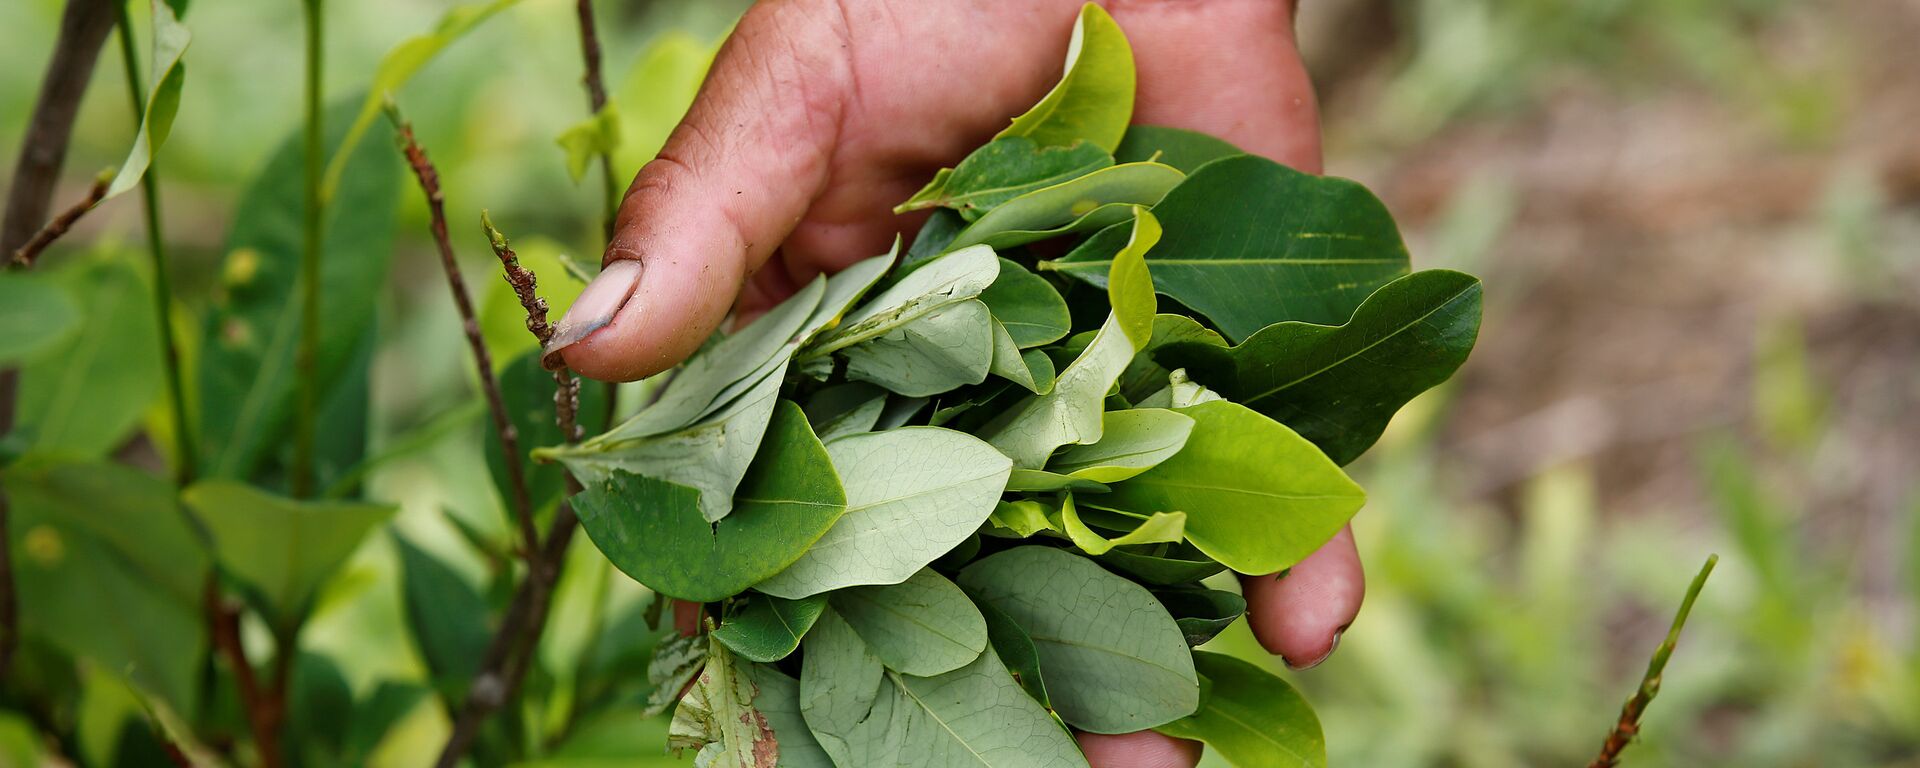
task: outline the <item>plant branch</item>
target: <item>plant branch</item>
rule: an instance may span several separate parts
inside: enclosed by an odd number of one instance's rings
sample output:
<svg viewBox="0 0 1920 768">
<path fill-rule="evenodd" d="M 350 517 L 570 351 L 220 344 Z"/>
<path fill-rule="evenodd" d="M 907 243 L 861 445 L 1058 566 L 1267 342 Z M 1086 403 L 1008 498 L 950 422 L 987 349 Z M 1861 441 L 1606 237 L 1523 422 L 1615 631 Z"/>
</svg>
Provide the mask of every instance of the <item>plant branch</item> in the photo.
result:
<svg viewBox="0 0 1920 768">
<path fill-rule="evenodd" d="M 176 486 L 183 488 L 191 483 L 196 475 L 196 454 L 191 431 L 188 424 L 180 364 L 179 346 L 174 336 L 170 312 L 172 298 L 160 209 L 156 158 L 152 158 L 141 180 L 144 211 L 153 276 L 153 293 L 157 324 L 170 403 L 176 456 L 175 473 Z M 131 28 L 125 2 L 116 5 L 120 30 L 119 34 L 121 53 L 137 132 L 147 111 Z M 106 189 L 100 185 L 107 179 L 104 173 L 101 182 L 96 182 L 95 189 L 102 194 Z"/>
<path fill-rule="evenodd" d="M 303 0 L 306 36 L 305 109 L 306 113 L 303 242 L 300 276 L 301 291 L 300 308 L 301 330 L 295 360 L 297 389 L 294 440 L 288 487 L 295 498 L 309 497 L 314 489 L 314 458 L 318 388 L 317 351 L 320 329 L 321 275 L 323 204 L 320 193 L 323 162 L 322 70 L 324 35 L 323 0 Z"/>
<path fill-rule="evenodd" d="M 204 599 L 212 623 L 211 641 L 216 651 L 225 659 L 235 675 L 241 707 L 245 713 L 263 768 L 277 768 L 282 764 L 279 737 L 281 714 L 276 708 L 284 706 L 284 697 L 275 696 L 262 688 L 253 667 L 246 657 L 240 634 L 240 609 L 223 599 L 214 580 L 209 580 Z M 281 656 L 288 656 L 288 649 L 281 649 Z"/>
<path fill-rule="evenodd" d="M 481 666 L 455 719 L 451 734 L 436 764 L 440 768 L 453 768 L 471 748 L 483 722 L 516 696 L 533 657 L 550 611 L 552 592 L 559 579 L 564 557 L 576 529 L 577 519 L 569 500 L 561 501 L 537 556 L 529 560 L 529 573 L 516 590 L 499 627 L 484 655 Z M 554 331 L 547 321 L 547 304 L 536 294 L 536 275 L 520 266 L 508 242 L 483 211 L 482 224 L 512 286 L 527 314 L 527 326 L 543 348 Z M 564 367 L 554 371 L 556 386 L 556 419 L 570 443 L 580 438 L 577 422 L 578 383 Z M 570 476 L 567 482 L 568 499 L 581 489 Z"/>
<path fill-rule="evenodd" d="M 481 385 L 503 453 L 514 516 L 523 541 L 525 557 L 534 558 L 539 544 L 533 521 L 533 512 L 517 434 L 503 400 L 490 356 L 481 333 L 473 303 L 455 259 L 444 214 L 444 200 L 436 169 L 416 139 L 411 125 L 402 118 L 390 100 L 386 111 L 399 134 L 402 151 L 426 198 L 430 214 L 430 227 L 480 380 Z"/>
<path fill-rule="evenodd" d="M 108 189 L 112 174 L 108 171 L 96 178 L 85 197 L 62 211 L 51 219 L 22 245 L 11 254 L 10 264 L 16 267 L 25 268 L 33 266 L 42 251 L 68 232 L 73 225 L 103 199 Z"/>
<path fill-rule="evenodd" d="M 0 254 L 11 254 L 31 238 L 46 217 L 55 184 L 64 161 L 77 112 L 100 51 L 116 20 L 111 0 L 68 0 L 35 107 L 26 129 L 9 189 L 4 216 L 0 216 Z M 8 674 L 18 641 L 17 596 L 10 557 L 9 508 L 4 489 L 0 487 L 0 678 Z M 0 368 L 0 438 L 10 433 L 13 427 L 18 375 L 16 368 Z"/>
<path fill-rule="evenodd" d="M 1619 755 L 1639 733 L 1641 719 L 1647 706 L 1660 690 L 1664 668 L 1675 648 L 1683 627 L 1698 596 L 1717 562 L 1717 554 L 1709 556 L 1688 589 L 1664 640 L 1656 650 L 1638 688 L 1623 707 L 1618 721 L 1603 743 L 1601 750 L 1587 768 L 1611 768 L 1619 764 Z"/>
<path fill-rule="evenodd" d="M 577 0 L 577 14 L 585 69 L 583 80 L 588 94 L 591 113 L 597 117 L 607 107 L 608 101 L 602 74 L 602 57 L 591 0 Z M 618 181 L 614 175 L 611 154 L 602 150 L 599 155 L 602 172 L 603 219 L 602 226 L 603 241 L 610 241 L 619 202 Z"/>
</svg>

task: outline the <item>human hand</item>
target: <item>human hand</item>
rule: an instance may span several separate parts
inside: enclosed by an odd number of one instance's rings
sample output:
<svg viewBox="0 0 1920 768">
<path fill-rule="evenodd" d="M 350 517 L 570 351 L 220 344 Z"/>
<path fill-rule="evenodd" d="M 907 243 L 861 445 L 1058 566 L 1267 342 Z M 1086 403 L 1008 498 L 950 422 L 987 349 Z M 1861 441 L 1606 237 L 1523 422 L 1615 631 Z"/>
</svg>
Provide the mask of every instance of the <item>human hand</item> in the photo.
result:
<svg viewBox="0 0 1920 768">
<path fill-rule="evenodd" d="M 654 161 L 640 171 L 622 204 L 603 270 L 560 323 L 553 347 L 575 371 L 602 380 L 635 380 L 663 370 L 692 354 L 730 312 L 756 315 L 815 277 L 884 251 L 898 231 L 912 232 L 923 218 L 889 213 L 943 166 L 952 165 L 1046 93 L 1060 73 L 1066 39 L 1082 0 L 971 1 L 967 0 L 770 0 L 749 10 L 720 52 L 695 103 Z M 1105 0 L 1104 5 L 1129 36 L 1139 72 L 1134 122 L 1200 130 L 1301 170 L 1320 171 L 1320 143 L 1313 91 L 1293 39 L 1290 0 Z M 1285 575 L 1243 578 L 1252 630 L 1264 646 L 1296 666 L 1311 666 L 1327 656 L 1358 610 L 1365 584 L 1350 532 L 1345 530 Z M 1118 736 L 1080 734 L 1081 745 L 1096 768 L 1158 768 L 1194 765 L 1200 745 L 1145 732 Z"/>
</svg>

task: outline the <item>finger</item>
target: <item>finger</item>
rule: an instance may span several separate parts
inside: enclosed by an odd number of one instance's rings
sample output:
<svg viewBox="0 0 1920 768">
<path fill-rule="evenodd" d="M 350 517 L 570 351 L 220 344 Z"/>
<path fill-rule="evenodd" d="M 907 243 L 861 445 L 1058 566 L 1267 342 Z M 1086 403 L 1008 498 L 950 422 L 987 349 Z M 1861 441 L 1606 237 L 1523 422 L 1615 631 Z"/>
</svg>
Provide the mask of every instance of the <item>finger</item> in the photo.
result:
<svg viewBox="0 0 1920 768">
<path fill-rule="evenodd" d="M 607 380 L 634 380 L 665 369 L 693 353 L 725 317 L 745 278 L 761 266 L 795 226 L 825 184 L 849 79 L 838 16 L 807 11 L 801 3 L 762 4 L 749 11 L 721 50 L 696 101 L 656 158 L 640 171 L 621 206 L 603 270 L 559 324 L 547 354 L 562 353 L 567 364 L 584 375 Z"/>
<path fill-rule="evenodd" d="M 1322 170 L 1318 111 L 1312 87 L 1293 35 L 1293 3 L 1285 0 L 1109 0 L 1110 11 L 1128 33 L 1139 73 L 1134 123 L 1184 128 L 1214 134 L 1244 149 L 1313 174 Z"/>
<path fill-rule="evenodd" d="M 1203 747 L 1199 742 L 1174 738 L 1150 731 L 1113 735 L 1076 732 L 1075 737 L 1092 768 L 1192 768 L 1199 762 Z"/>
<path fill-rule="evenodd" d="M 1364 596 L 1364 577 L 1350 527 L 1344 528 L 1312 555 L 1280 575 L 1242 577 L 1243 592 L 1248 603 L 1248 622 L 1257 639 L 1270 652 L 1280 655 L 1289 665 L 1299 670 L 1317 665 L 1334 651 L 1341 635 L 1356 617 Z"/>
</svg>

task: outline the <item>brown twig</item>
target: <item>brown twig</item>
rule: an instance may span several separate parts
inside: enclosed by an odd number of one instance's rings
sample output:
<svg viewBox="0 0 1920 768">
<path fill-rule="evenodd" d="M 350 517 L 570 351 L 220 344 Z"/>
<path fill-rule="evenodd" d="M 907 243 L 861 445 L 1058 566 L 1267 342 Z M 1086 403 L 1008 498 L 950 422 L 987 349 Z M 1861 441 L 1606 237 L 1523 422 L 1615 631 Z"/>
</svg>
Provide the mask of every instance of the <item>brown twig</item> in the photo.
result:
<svg viewBox="0 0 1920 768">
<path fill-rule="evenodd" d="M 1618 765 L 1620 754 L 1639 733 L 1641 719 L 1647 706 L 1657 694 L 1661 686 L 1664 668 L 1675 648 L 1682 629 L 1698 596 L 1717 561 L 1717 555 L 1710 555 L 1690 585 L 1663 642 L 1656 650 L 1638 688 L 1623 707 L 1618 721 L 1603 743 L 1600 752 L 1587 768 L 1611 768 Z"/>
<path fill-rule="evenodd" d="M 27 242 L 40 227 L 51 204 L 51 196 L 65 158 L 77 112 L 100 51 L 115 23 L 114 0 L 68 0 L 36 104 L 24 135 L 9 190 L 4 216 L 0 218 L 0 254 L 10 254 Z M 0 677 L 7 675 L 18 642 L 17 599 L 10 558 L 9 506 L 0 487 Z M 12 432 L 19 371 L 11 367 L 0 369 L 0 438 Z"/>
<path fill-rule="evenodd" d="M 588 95 L 593 116 L 599 116 L 608 104 L 602 73 L 601 52 L 591 0 L 577 0 L 577 15 L 585 69 L 583 79 Z M 610 241 L 619 202 L 618 180 L 614 176 L 611 154 L 603 151 L 599 153 L 603 182 L 603 237 Z"/>
<path fill-rule="evenodd" d="M 264 768 L 278 768 L 282 763 L 279 736 L 281 723 L 284 719 L 284 696 L 274 695 L 261 687 L 255 670 L 246 657 L 240 634 L 240 612 L 238 606 L 230 604 L 220 596 L 216 581 L 208 580 L 204 601 L 211 616 L 211 642 L 217 652 L 226 659 L 235 676 L 239 697 Z M 291 658 L 290 648 L 280 648 L 279 657 Z"/>
<path fill-rule="evenodd" d="M 522 538 L 525 557 L 535 557 L 538 542 L 517 433 L 506 408 L 480 328 L 474 306 L 455 259 L 449 236 L 437 170 L 415 138 L 411 125 L 402 118 L 394 105 L 389 101 L 387 113 L 399 133 L 401 148 L 426 197 L 431 219 L 430 227 L 476 368 L 502 450 L 516 523 Z"/>
<path fill-rule="evenodd" d="M 111 180 L 111 173 L 103 173 L 94 181 L 85 197 L 61 212 L 50 220 L 11 255 L 10 262 L 13 266 L 25 268 L 33 266 L 39 254 L 47 247 L 67 233 L 76 222 L 95 207 L 105 196 Z"/>
<path fill-rule="evenodd" d="M 436 764 L 441 768 L 453 768 L 471 748 L 482 724 L 516 696 L 536 650 L 550 611 L 552 593 L 560 575 L 561 565 L 576 528 L 577 518 L 569 502 L 563 499 L 555 513 L 542 546 L 529 561 L 529 573 L 516 590 L 497 631 L 484 654 L 480 668 L 455 719 L 449 738 Z M 510 283 L 527 314 L 527 327 L 543 347 L 554 332 L 547 320 L 547 303 L 536 294 L 536 275 L 521 267 L 508 241 L 482 212 L 482 225 Z M 577 422 L 578 383 L 565 367 L 554 371 L 556 386 L 556 419 L 569 443 L 580 438 Z M 578 484 L 569 477 L 566 490 L 569 497 L 581 490 Z"/>
</svg>

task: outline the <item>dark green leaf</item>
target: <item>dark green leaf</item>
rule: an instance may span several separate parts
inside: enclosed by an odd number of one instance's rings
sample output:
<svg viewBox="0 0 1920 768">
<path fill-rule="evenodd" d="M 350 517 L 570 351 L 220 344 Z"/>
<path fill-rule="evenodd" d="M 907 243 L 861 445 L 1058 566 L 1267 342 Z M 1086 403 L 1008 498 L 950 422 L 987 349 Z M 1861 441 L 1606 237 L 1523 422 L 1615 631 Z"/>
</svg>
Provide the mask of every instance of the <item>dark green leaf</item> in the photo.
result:
<svg viewBox="0 0 1920 768">
<path fill-rule="evenodd" d="M 403 604 L 411 633 L 436 688 L 450 701 L 462 701 L 469 682 L 477 670 L 493 633 L 489 625 L 490 610 L 485 598 L 457 573 L 430 553 L 416 546 L 396 533 L 392 538 L 400 556 L 403 585 Z"/>
<path fill-rule="evenodd" d="M 1168 589 L 1153 590 L 1154 594 L 1174 617 L 1190 646 L 1198 646 L 1212 639 L 1246 612 L 1247 604 L 1242 596 L 1232 592 L 1192 586 Z"/>
<path fill-rule="evenodd" d="M 740 599 L 744 604 L 726 617 L 712 633 L 714 638 L 724 644 L 740 657 L 757 662 L 772 662 L 784 658 L 797 648 L 826 605 L 825 595 L 792 600 L 757 594 L 747 594 Z"/>
<path fill-rule="evenodd" d="M 1240 149 L 1225 141 L 1206 134 L 1170 127 L 1135 125 L 1129 127 L 1114 155 L 1116 162 L 1132 162 L 1157 161 L 1190 174 L 1207 163 L 1225 157 L 1243 154 Z"/>
<path fill-rule="evenodd" d="M 994 318 L 1002 324 L 1020 350 L 1053 342 L 1065 336 L 1069 330 L 1071 321 L 1067 305 L 1056 289 L 1044 279 L 1011 260 L 1001 258 L 999 275 L 978 297 L 992 312 Z"/>
<path fill-rule="evenodd" d="M 756 457 L 735 495 L 733 512 L 717 523 L 708 523 L 700 514 L 696 490 L 617 469 L 573 499 L 584 529 L 609 560 L 634 579 L 662 594 L 698 602 L 715 601 L 738 593 L 787 567 L 821 537 L 846 509 L 846 498 L 829 456 L 811 430 L 797 404 L 781 400 Z"/>
<path fill-rule="evenodd" d="M 1043 470 L 1015 469 L 1009 476 L 1006 491 L 1014 492 L 1043 493 L 1065 491 L 1103 493 L 1109 490 L 1108 486 L 1096 481 Z"/>
<path fill-rule="evenodd" d="M 16 271 L 0 272 L 0 328 L 8 329 L 0 338 L 0 364 L 14 364 L 60 344 L 82 325 L 79 306 L 62 283 L 48 276 Z"/>
<path fill-rule="evenodd" d="M 985 620 L 991 646 L 1023 689 L 1045 708 L 1052 708 L 1046 689 L 1038 651 L 1032 639 L 1022 627 L 1007 614 L 986 601 L 976 600 L 976 605 Z"/>
<path fill-rule="evenodd" d="M 1155 356 L 1164 367 L 1186 367 L 1190 376 L 1236 401 L 1278 420 L 1319 446 L 1335 463 L 1347 464 L 1373 444 L 1400 407 L 1422 392 L 1446 380 L 1465 361 L 1475 341 L 1480 321 L 1482 289 L 1479 279 L 1454 271 L 1430 270 L 1406 276 L 1379 289 L 1360 306 L 1345 325 L 1334 327 L 1295 322 L 1270 325 L 1231 349 L 1189 342 L 1167 345 Z"/>
<path fill-rule="evenodd" d="M 1289 320 L 1334 325 L 1346 322 L 1356 308 L 1372 291 L 1408 272 L 1408 254 L 1390 214 L 1373 194 L 1351 180 L 1304 174 L 1263 158 L 1247 155 L 1221 159 L 1199 168 L 1152 209 L 1166 230 L 1150 261 L 1157 291 L 1204 315 L 1230 339 L 1241 340 L 1270 324 Z M 1108 261 L 1128 240 L 1125 228 L 1114 227 L 1096 234 L 1061 260 L 1040 265 L 1098 285 L 1104 284 Z"/>
<path fill-rule="evenodd" d="M 1171 585 L 1195 582 L 1226 570 L 1225 566 L 1211 559 L 1190 544 L 1179 544 L 1116 548 L 1098 557 L 1099 561 L 1117 570 L 1127 573 L 1144 582 L 1154 584 Z"/>
<path fill-rule="evenodd" d="M 303 245 L 304 178 L 303 137 L 298 131 L 284 140 L 246 192 L 234 214 L 218 297 L 208 316 L 199 352 L 200 450 L 209 476 L 239 479 L 255 477 L 264 461 L 282 446 L 292 422 L 296 372 L 294 362 L 301 316 L 297 278 Z M 321 327 L 315 371 L 323 402 L 340 386 L 365 386 L 364 380 L 347 382 L 351 362 L 376 317 L 393 243 L 395 206 L 399 189 L 399 162 L 390 145 L 363 143 L 350 155 L 342 182 L 326 211 L 321 259 Z M 341 103 L 328 111 L 326 145 L 335 146 L 351 116 L 352 103 Z"/>
<path fill-rule="evenodd" d="M 532 461 L 531 451 L 543 447 L 560 445 L 566 442 L 556 419 L 555 402 L 556 385 L 552 373 L 541 367 L 538 351 L 530 351 L 509 361 L 498 373 L 501 396 L 516 433 L 530 500 L 535 510 L 543 509 L 556 500 L 564 489 L 564 471 L 557 463 Z M 500 499 L 510 514 L 513 496 L 506 477 L 504 457 L 498 438 L 489 427 L 484 441 L 489 471 Z M 589 383 L 579 387 L 578 414 L 591 415 L 605 413 L 607 388 Z"/>
<path fill-rule="evenodd" d="M 1068 725 L 1098 733 L 1125 733 L 1165 723 L 1192 714 L 1198 703 L 1198 684 L 1184 638 L 1170 615 L 1145 588 L 1110 573 L 1085 558 L 1051 547 L 1021 546 L 982 559 L 962 571 L 959 579 L 971 595 L 1003 611 L 1028 632 L 1037 649 L 1055 708 Z"/>
<path fill-rule="evenodd" d="M 1196 667 L 1209 683 L 1199 711 L 1189 717 L 1156 728 L 1159 732 L 1179 738 L 1200 740 L 1236 768 L 1322 768 L 1326 765 L 1325 744 L 1319 721 L 1308 703 L 1285 681 L 1248 662 L 1222 654 L 1200 651 L 1193 654 Z"/>
<path fill-rule="evenodd" d="M 19 441 L 23 453 L 51 458 L 89 460 L 103 457 L 123 442 L 161 390 L 161 360 L 158 352 L 151 293 L 140 272 L 123 257 L 107 256 L 86 258 L 58 271 L 57 278 L 68 294 L 80 300 L 82 315 L 77 333 L 68 337 L 63 351 L 41 355 L 21 368 L 16 433 L 9 439 Z"/>
</svg>

